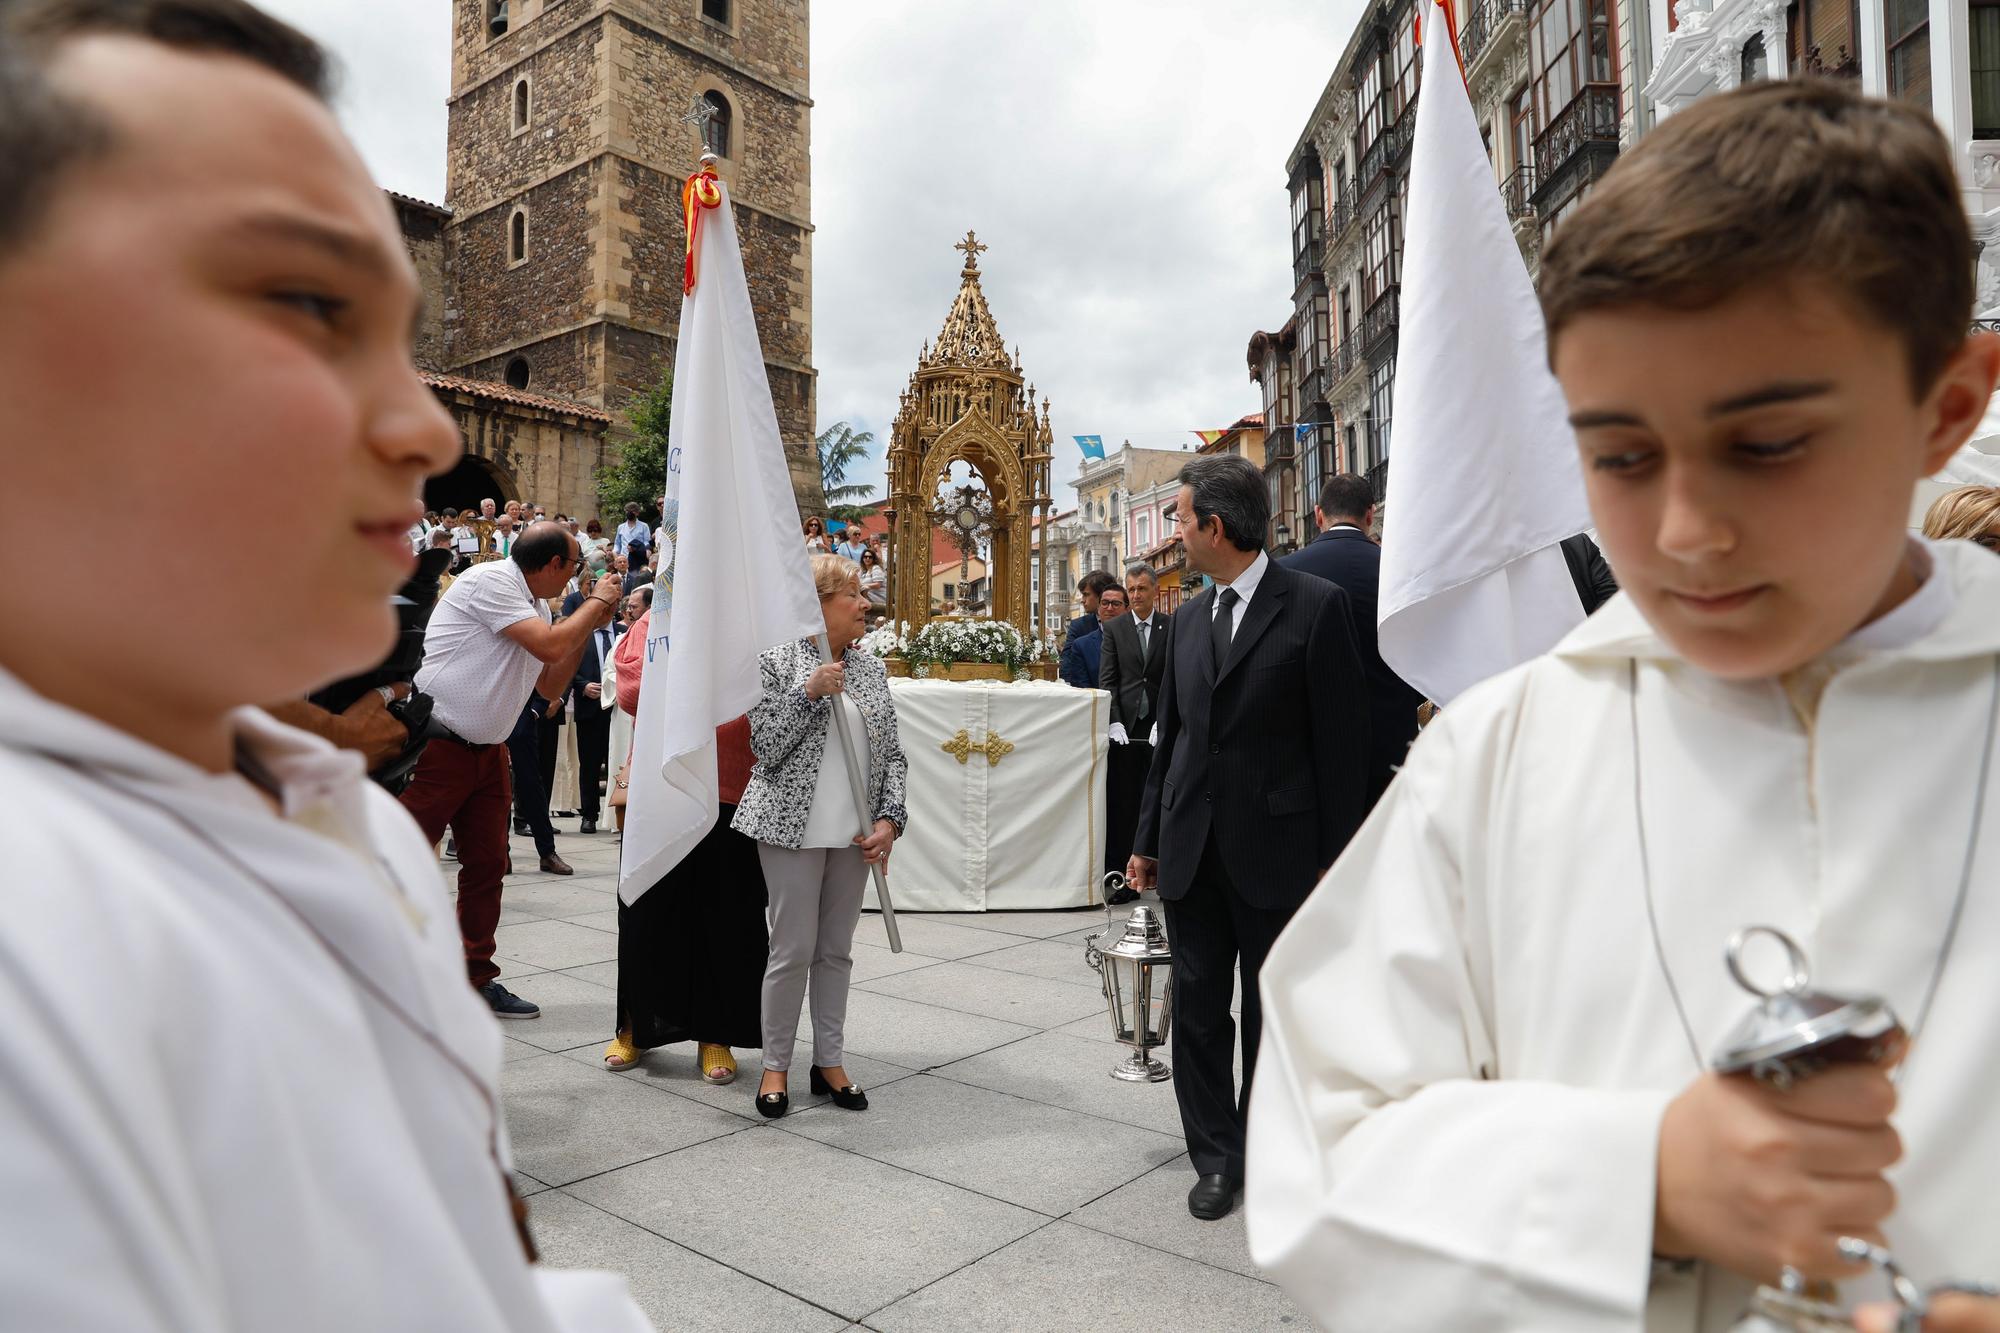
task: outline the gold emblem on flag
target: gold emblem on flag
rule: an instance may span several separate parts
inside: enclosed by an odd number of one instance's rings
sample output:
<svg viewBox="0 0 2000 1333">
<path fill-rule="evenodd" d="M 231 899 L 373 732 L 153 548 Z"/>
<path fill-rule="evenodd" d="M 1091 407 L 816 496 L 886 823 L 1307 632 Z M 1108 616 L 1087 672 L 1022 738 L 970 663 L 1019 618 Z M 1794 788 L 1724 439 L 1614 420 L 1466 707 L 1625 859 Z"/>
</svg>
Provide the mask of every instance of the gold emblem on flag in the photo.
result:
<svg viewBox="0 0 2000 1333">
<path fill-rule="evenodd" d="M 1001 759 L 1015 750 L 1014 744 L 1003 739 L 996 733 L 989 730 L 979 742 L 973 742 L 965 729 L 960 729 L 951 739 L 942 743 L 941 750 L 954 756 L 962 766 L 968 763 L 971 755 L 980 754 L 985 756 L 990 767 L 996 767 Z"/>
</svg>

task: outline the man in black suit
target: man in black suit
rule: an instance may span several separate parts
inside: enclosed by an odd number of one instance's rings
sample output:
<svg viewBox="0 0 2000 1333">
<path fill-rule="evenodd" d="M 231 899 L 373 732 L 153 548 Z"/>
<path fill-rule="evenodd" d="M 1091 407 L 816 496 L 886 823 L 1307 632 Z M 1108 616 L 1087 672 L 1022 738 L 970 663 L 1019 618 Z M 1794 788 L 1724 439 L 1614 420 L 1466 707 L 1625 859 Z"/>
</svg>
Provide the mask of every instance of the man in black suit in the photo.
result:
<svg viewBox="0 0 2000 1333">
<path fill-rule="evenodd" d="M 1182 469 L 1176 511 L 1188 566 L 1214 582 L 1170 620 L 1155 742 L 1128 876 L 1139 890 L 1156 886 L 1165 904 L 1172 952 L 1173 1049 L 1177 1100 L 1197 1181 L 1187 1198 L 1191 1214 L 1205 1221 L 1231 1210 L 1243 1181 L 1245 1122 L 1262 1021 L 1257 975 L 1274 940 L 1360 825 L 1368 807 L 1368 734 L 1360 665 L 1346 595 L 1332 583 L 1269 562 L 1261 547 L 1270 512 L 1262 471 L 1240 456 L 1195 457 Z M 1233 1088 L 1232 970 L 1241 965 L 1243 1088 Z"/>
<path fill-rule="evenodd" d="M 1380 798 L 1418 733 L 1417 710 L 1424 701 L 1423 695 L 1403 681 L 1381 658 L 1376 637 L 1381 547 L 1369 537 L 1374 515 L 1374 489 L 1364 477 L 1341 473 L 1325 481 L 1314 512 L 1321 532 L 1315 540 L 1281 562 L 1288 568 L 1321 577 L 1341 588 L 1347 595 L 1365 680 L 1370 732 L 1370 801 Z"/>
<path fill-rule="evenodd" d="M 597 628 L 588 640 L 571 687 L 571 711 L 576 729 L 581 810 L 580 834 L 596 833 L 607 766 L 611 714 L 603 705 L 603 667 L 617 641 L 614 627 L 609 624 Z"/>
<path fill-rule="evenodd" d="M 1069 622 L 1065 636 L 1066 645 L 1099 630 L 1099 601 L 1104 590 L 1116 586 L 1118 581 L 1110 573 L 1100 570 L 1092 570 L 1082 575 L 1077 584 L 1083 608 L 1083 614 Z"/>
<path fill-rule="evenodd" d="M 1167 618 L 1156 609 L 1157 581 L 1153 570 L 1142 561 L 1127 564 L 1125 590 L 1131 613 L 1103 623 L 1098 685 L 1111 693 L 1110 721 L 1126 737 L 1126 744 L 1112 744 L 1107 772 L 1106 873 L 1125 868 L 1132 850 L 1146 777 L 1154 753 L 1150 735 L 1157 719 L 1159 691 L 1166 665 Z M 1110 895 L 1113 905 L 1130 901 L 1138 895 L 1129 886 Z"/>
</svg>

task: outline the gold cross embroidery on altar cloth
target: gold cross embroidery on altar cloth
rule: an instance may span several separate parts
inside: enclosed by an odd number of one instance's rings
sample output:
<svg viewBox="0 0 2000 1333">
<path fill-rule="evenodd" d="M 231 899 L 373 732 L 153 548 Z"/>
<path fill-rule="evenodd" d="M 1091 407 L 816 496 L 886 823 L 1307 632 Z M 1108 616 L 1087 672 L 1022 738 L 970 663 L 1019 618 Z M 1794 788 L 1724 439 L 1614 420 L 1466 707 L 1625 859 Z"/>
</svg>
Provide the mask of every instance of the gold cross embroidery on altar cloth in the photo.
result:
<svg viewBox="0 0 2000 1333">
<path fill-rule="evenodd" d="M 1003 739 L 996 733 L 988 730 L 980 741 L 974 743 L 965 729 L 961 728 L 951 739 L 942 743 L 941 750 L 954 756 L 962 766 L 968 763 L 971 754 L 984 754 L 990 767 L 997 767 L 1001 759 L 1015 750 L 1014 744 Z"/>
</svg>

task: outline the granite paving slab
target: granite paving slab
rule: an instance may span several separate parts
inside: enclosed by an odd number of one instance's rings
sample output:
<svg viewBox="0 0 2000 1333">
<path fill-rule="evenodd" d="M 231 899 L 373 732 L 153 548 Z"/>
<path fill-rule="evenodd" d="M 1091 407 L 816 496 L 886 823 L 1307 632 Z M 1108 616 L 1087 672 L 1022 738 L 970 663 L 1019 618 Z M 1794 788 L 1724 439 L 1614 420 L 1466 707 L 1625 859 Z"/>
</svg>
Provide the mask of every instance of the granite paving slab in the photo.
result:
<svg viewBox="0 0 2000 1333">
<path fill-rule="evenodd" d="M 612 1036 L 616 1005 L 615 992 L 567 973 L 551 971 L 516 977 L 503 972 L 502 982 L 521 997 L 542 1007 L 539 1018 L 501 1021 L 504 1034 L 514 1041 L 546 1051 L 559 1051 L 594 1042 L 607 1042 Z"/>
<path fill-rule="evenodd" d="M 1095 1041 L 1049 1031 L 934 1069 L 941 1077 L 1175 1136 L 1182 1133 L 1172 1082 L 1128 1083 L 1109 1077 L 1125 1049 L 1108 1040 Z"/>
<path fill-rule="evenodd" d="M 495 932 L 496 958 L 504 969 L 510 963 L 549 969 L 559 969 L 615 959 L 617 954 L 616 935 L 561 920 L 543 920 L 496 928 Z"/>
<path fill-rule="evenodd" d="M 1271 1330 L 1308 1330 L 1314 1326 L 1275 1285 L 1197 1263 L 1058 1220 L 866 1318 L 869 1326 L 887 1333 L 928 1333 L 945 1328 L 960 1333 L 1071 1333 L 1082 1328 L 1097 1333 L 1158 1333 L 1163 1328 L 1200 1330 L 1204 1333 L 1267 1333 Z"/>
<path fill-rule="evenodd" d="M 1045 1029 L 1077 1019 L 1102 1007 L 1101 995 L 1080 986 L 1035 975 L 972 966 L 969 962 L 946 962 L 873 980 L 858 988 L 879 995 L 891 995 L 935 1006 Z"/>
<path fill-rule="evenodd" d="M 1003 932 L 975 929 L 969 926 L 908 914 L 898 914 L 898 923 L 905 951 L 942 959 L 958 959 L 1007 947 L 1013 942 Z M 880 913 L 864 911 L 857 929 L 856 942 L 887 948 L 887 938 Z"/>
<path fill-rule="evenodd" d="M 739 1330 L 781 1330 L 818 1333 L 850 1327 L 845 1320 L 560 1191 L 537 1195 L 530 1209 L 530 1224 L 544 1263 L 557 1267 L 609 1269 L 624 1275 L 638 1304 L 662 1333 L 732 1333 Z"/>
<path fill-rule="evenodd" d="M 1219 1268 L 1269 1281 L 1250 1260 L 1241 1205 L 1222 1220 L 1198 1221 L 1186 1210 L 1186 1196 L 1198 1177 L 1184 1153 L 1155 1170 L 1077 1209 L 1065 1220 Z"/>
<path fill-rule="evenodd" d="M 641 1086 L 601 1071 L 593 1071 L 561 1056 L 550 1055 L 503 1065 L 502 1085 L 516 1168 L 536 1179 L 560 1185 L 744 1129 L 740 1118 Z"/>
<path fill-rule="evenodd" d="M 850 993 L 845 1028 L 846 1050 L 911 1069 L 921 1069 L 948 1063 L 1037 1034 L 1036 1028 L 855 988 Z"/>
<path fill-rule="evenodd" d="M 1061 937 L 1052 939 L 1035 939 L 966 960 L 969 965 L 1037 976 L 1081 986 L 1101 996 L 1101 977 L 1085 961 L 1085 950 L 1082 941 Z"/>
<path fill-rule="evenodd" d="M 900 1299 L 1031 1231 L 1046 1220 L 1033 1212 L 764 1125 L 580 1182 L 565 1192 L 853 1321 Z M 718 1201 L 741 1201 L 742 1206 L 718 1206 Z"/>
<path fill-rule="evenodd" d="M 836 1108 L 818 1116 L 788 1116 L 776 1123 L 780 1129 L 1056 1217 L 1144 1175 L 1161 1164 L 1183 1154 L 1181 1139 L 926 1075 L 918 1075 L 870 1091 L 870 1108 L 864 1113 L 848 1113 Z"/>
<path fill-rule="evenodd" d="M 735 1049 L 740 1074 L 732 1084 L 712 1085 L 701 1078 L 695 1064 L 697 1048 L 691 1043 L 681 1043 L 647 1052 L 635 1068 L 619 1071 L 602 1070 L 602 1043 L 598 1043 L 562 1052 L 566 1057 L 603 1071 L 608 1077 L 619 1077 L 720 1110 L 757 1124 L 765 1122 L 754 1106 L 755 1091 L 761 1076 L 761 1050 Z M 916 1071 L 856 1054 L 846 1056 L 846 1073 L 872 1094 L 873 1089 L 913 1075 Z M 797 1061 L 792 1069 L 792 1114 L 800 1115 L 820 1101 L 811 1097 L 804 1060 Z"/>
</svg>

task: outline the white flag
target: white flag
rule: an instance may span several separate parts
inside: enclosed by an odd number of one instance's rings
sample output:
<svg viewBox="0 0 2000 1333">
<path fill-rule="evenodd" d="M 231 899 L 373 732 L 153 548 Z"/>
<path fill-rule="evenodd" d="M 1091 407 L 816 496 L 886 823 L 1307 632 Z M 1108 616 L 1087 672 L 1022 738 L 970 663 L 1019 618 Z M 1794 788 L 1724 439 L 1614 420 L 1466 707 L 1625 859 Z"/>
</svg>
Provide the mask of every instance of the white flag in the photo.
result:
<svg viewBox="0 0 2000 1333">
<path fill-rule="evenodd" d="M 1591 527 L 1564 398 L 1546 363 L 1545 324 L 1498 190 L 1440 8 L 1434 0 L 1422 0 L 1423 75 L 1414 128 L 1401 291 L 1401 330 L 1395 382 L 1378 623 L 1380 653 L 1397 674 L 1441 704 L 1473 684 L 1549 650 L 1584 614 L 1557 542 Z"/>
<path fill-rule="evenodd" d="M 619 889 L 622 901 L 633 903 L 707 835 L 719 810 L 715 728 L 748 712 L 761 693 L 758 657 L 765 649 L 824 630 L 756 329 L 730 202 L 723 187 L 720 206 L 702 211 L 697 229 L 695 290 L 683 300 L 675 362 L 663 531 L 635 733 Z"/>
</svg>

